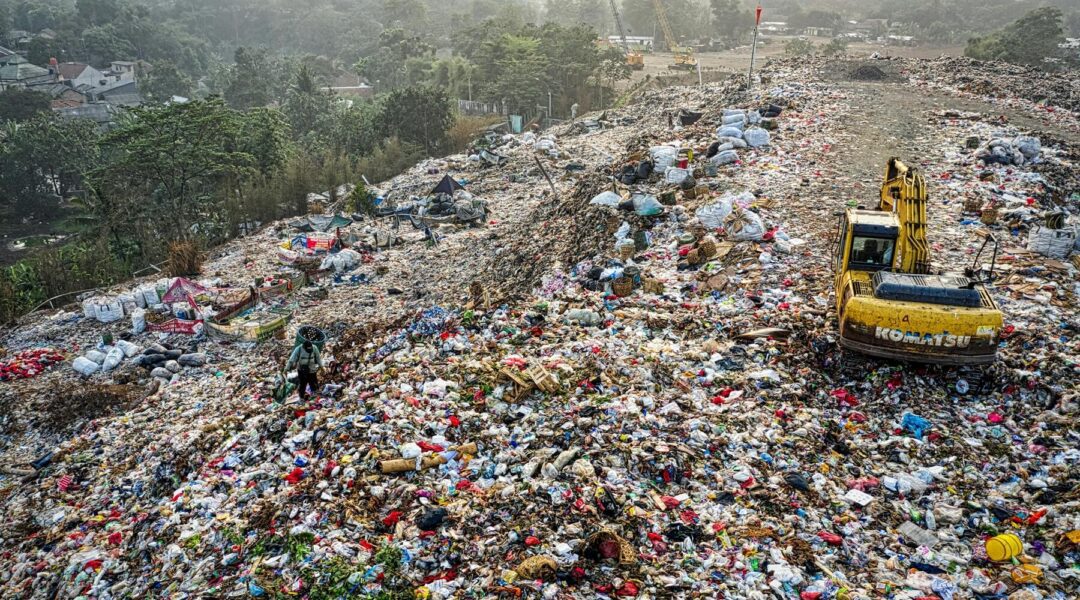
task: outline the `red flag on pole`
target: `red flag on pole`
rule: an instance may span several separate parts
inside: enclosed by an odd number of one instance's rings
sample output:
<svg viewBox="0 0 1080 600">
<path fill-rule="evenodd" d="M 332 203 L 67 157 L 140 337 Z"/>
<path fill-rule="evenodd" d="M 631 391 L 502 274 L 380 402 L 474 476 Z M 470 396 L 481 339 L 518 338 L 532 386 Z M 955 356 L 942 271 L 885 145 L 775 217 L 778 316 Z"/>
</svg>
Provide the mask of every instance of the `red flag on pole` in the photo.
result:
<svg viewBox="0 0 1080 600">
<path fill-rule="evenodd" d="M 760 25 L 761 16 L 762 12 L 762 8 L 759 4 L 756 8 L 756 18 L 755 25 Z"/>
</svg>

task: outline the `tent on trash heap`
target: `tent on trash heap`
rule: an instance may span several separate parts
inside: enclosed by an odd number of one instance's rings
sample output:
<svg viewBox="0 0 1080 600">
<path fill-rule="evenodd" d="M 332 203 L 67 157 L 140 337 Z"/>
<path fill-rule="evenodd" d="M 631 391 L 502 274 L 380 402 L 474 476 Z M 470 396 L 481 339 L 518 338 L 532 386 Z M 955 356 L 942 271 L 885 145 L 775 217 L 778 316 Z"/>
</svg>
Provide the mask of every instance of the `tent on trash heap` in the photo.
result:
<svg viewBox="0 0 1080 600">
<path fill-rule="evenodd" d="M 171 284 L 166 292 L 162 297 L 162 301 L 166 303 L 181 302 L 187 301 L 194 304 L 194 298 L 200 295 L 204 295 L 208 293 L 208 289 L 188 279 L 181 277 L 177 277 Z"/>
<path fill-rule="evenodd" d="M 456 190 L 463 190 L 466 188 L 447 173 L 431 192 L 433 195 L 442 193 L 452 196 Z"/>
</svg>

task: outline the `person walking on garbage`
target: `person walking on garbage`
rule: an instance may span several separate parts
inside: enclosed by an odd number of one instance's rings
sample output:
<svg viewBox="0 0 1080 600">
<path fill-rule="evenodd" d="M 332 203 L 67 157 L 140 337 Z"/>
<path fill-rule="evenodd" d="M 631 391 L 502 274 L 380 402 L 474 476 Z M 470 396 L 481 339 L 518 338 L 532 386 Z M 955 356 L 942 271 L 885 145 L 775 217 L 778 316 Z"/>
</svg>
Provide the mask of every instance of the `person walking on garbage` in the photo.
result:
<svg viewBox="0 0 1080 600">
<path fill-rule="evenodd" d="M 296 366 L 298 374 L 298 394 L 301 400 L 306 400 L 308 384 L 314 390 L 318 390 L 318 382 L 317 375 L 318 369 L 324 365 L 320 351 L 311 341 L 306 341 L 294 349 L 286 364 L 286 372 Z"/>
</svg>

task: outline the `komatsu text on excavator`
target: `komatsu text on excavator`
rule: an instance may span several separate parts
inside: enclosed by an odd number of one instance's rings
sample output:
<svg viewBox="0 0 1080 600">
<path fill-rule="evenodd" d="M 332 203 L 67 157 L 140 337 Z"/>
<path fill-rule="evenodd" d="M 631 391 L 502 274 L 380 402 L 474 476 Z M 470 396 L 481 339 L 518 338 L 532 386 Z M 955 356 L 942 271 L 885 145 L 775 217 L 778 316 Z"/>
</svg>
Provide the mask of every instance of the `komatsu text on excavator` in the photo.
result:
<svg viewBox="0 0 1080 600">
<path fill-rule="evenodd" d="M 987 271 L 977 264 L 988 244 L 993 244 L 993 257 L 988 273 L 992 277 L 998 242 L 989 234 L 975 258 L 975 264 L 963 274 L 932 274 L 927 239 L 927 190 L 922 174 L 893 157 L 888 163 L 877 210 L 848 208 L 840 221 L 834 260 L 837 304 L 841 346 L 873 356 L 940 364 L 982 364 L 994 361 L 1004 317 L 985 288 L 983 276 Z"/>
</svg>

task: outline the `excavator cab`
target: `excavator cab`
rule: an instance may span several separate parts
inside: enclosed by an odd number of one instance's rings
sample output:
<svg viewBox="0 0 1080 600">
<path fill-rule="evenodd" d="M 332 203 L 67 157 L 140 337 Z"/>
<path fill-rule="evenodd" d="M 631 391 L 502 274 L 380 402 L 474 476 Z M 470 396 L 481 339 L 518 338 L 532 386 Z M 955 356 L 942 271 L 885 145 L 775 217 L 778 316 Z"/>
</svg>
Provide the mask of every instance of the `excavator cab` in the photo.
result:
<svg viewBox="0 0 1080 600">
<path fill-rule="evenodd" d="M 841 346 L 872 356 L 941 364 L 982 364 L 994 361 L 1004 317 L 985 288 L 980 269 L 968 269 L 967 274 L 931 274 L 928 247 L 925 236 L 926 196 L 924 183 L 920 175 L 893 158 L 887 169 L 878 210 L 848 208 L 840 219 L 834 251 L 835 286 Z"/>
</svg>

